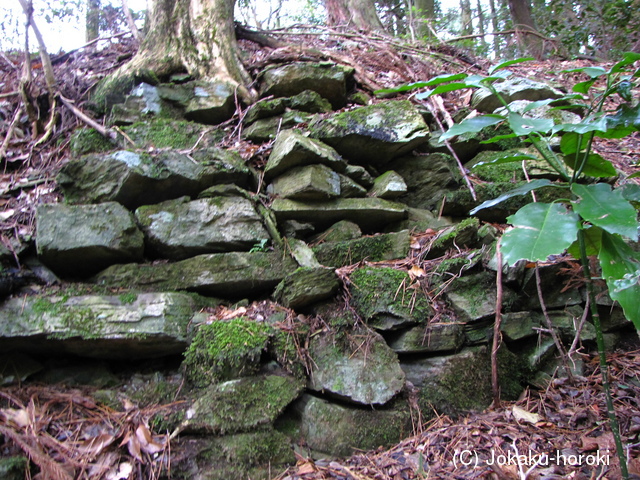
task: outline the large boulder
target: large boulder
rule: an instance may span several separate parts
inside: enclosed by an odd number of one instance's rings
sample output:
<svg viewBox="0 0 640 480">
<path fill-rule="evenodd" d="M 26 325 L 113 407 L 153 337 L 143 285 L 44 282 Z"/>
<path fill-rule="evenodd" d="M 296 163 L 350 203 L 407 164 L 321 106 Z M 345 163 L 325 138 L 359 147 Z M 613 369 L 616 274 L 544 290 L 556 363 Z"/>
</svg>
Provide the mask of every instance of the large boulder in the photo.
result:
<svg viewBox="0 0 640 480">
<path fill-rule="evenodd" d="M 251 175 L 238 153 L 214 148 L 193 151 L 190 155 L 172 151 L 165 151 L 154 155 L 123 150 L 105 154 L 97 154 L 87 155 L 71 161 L 62 168 L 57 180 L 63 190 L 66 200 L 71 203 L 92 203 L 115 201 L 130 209 L 186 195 L 195 197 L 199 192 L 213 185 L 235 183 L 242 187 L 248 187 Z"/>
<path fill-rule="evenodd" d="M 136 225 L 131 213 L 118 203 L 109 202 L 95 205 L 43 204 L 37 207 L 36 216 L 37 231 L 36 242 L 38 255 L 43 262 L 58 274 L 75 277 L 81 277 L 96 273 L 112 264 L 133 262 L 142 260 L 144 248 L 143 235 Z"/>
<path fill-rule="evenodd" d="M 308 126 L 312 136 L 331 146 L 347 159 L 364 164 L 382 164 L 409 152 L 428 141 L 429 130 L 423 118 L 413 104 L 407 100 L 401 100 L 360 107 L 324 118 L 317 118 Z"/>
<path fill-rule="evenodd" d="M 298 265 L 289 257 L 279 252 L 235 252 L 200 255 L 173 263 L 113 265 L 94 277 L 93 281 L 99 284 L 112 286 L 125 285 L 168 291 L 183 290 L 194 291 L 204 294 L 235 298 L 245 298 L 249 295 L 263 293 L 275 287 L 287 274 L 293 272 Z"/>
<path fill-rule="evenodd" d="M 309 347 L 309 354 L 313 360 L 308 389 L 354 403 L 368 405 L 381 405 L 387 403 L 404 388 L 405 378 L 396 355 L 388 346 L 379 334 L 366 330 L 345 333 L 339 336 L 331 333 L 318 334 L 312 338 Z"/>
<path fill-rule="evenodd" d="M 168 259 L 182 259 L 199 254 L 229 251 L 247 251 L 262 240 L 270 238 L 262 222 L 262 218 L 248 199 L 240 197 L 226 197 L 220 196 L 189 201 L 187 197 L 157 204 L 139 207 L 136 211 L 136 217 L 145 235 L 147 244 L 154 254 Z"/>
<path fill-rule="evenodd" d="M 12 298 L 0 305 L 0 350 L 5 351 L 17 350 L 40 354 L 72 354 L 90 357 L 110 359 L 130 359 L 159 357 L 182 353 L 188 345 L 188 326 L 203 320 L 202 315 L 197 313 L 200 308 L 193 296 L 180 293 L 125 293 L 118 296 L 92 295 Z"/>
<path fill-rule="evenodd" d="M 504 81 L 494 83 L 493 86 L 497 92 L 507 104 L 519 100 L 535 101 L 549 99 L 556 99 L 562 97 L 563 93 L 545 83 L 535 81 L 521 77 L 512 77 Z M 499 108 L 505 105 L 494 93 L 486 89 L 477 89 L 473 94 L 471 103 L 473 107 L 482 112 L 490 113 Z"/>
</svg>

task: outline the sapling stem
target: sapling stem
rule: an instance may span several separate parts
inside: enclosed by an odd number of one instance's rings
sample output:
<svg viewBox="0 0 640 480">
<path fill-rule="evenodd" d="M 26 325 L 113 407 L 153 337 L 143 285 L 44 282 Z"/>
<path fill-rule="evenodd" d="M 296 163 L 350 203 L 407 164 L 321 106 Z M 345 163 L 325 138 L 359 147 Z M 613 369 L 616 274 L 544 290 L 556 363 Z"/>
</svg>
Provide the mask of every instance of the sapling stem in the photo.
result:
<svg viewBox="0 0 640 480">
<path fill-rule="evenodd" d="M 605 393 L 606 404 L 610 427 L 613 435 L 616 447 L 616 452 L 619 460 L 621 473 L 623 479 L 628 480 L 629 476 L 625 455 L 620 434 L 619 426 L 614 408 L 609 381 L 609 373 L 603 334 L 592 281 L 589 264 L 589 260 L 586 253 L 586 244 L 584 230 L 580 229 L 578 232 L 578 238 L 580 250 L 580 255 L 589 298 L 589 306 L 592 320 L 595 328 L 602 382 Z"/>
</svg>

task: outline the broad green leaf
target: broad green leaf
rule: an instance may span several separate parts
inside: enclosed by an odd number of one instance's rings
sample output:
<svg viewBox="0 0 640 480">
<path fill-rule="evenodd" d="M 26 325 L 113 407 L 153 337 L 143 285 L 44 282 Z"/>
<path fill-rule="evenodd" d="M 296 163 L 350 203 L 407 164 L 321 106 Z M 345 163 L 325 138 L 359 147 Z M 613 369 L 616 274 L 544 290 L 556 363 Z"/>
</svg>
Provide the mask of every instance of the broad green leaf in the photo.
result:
<svg viewBox="0 0 640 480">
<path fill-rule="evenodd" d="M 640 268 L 640 258 L 620 237 L 603 232 L 602 243 L 599 258 L 603 276 L 609 289 L 609 294 L 612 299 L 618 301 L 622 307 L 626 318 L 633 322 L 636 328 L 640 331 L 640 284 L 627 281 L 632 278 L 636 277 Z"/>
<path fill-rule="evenodd" d="M 565 155 L 569 155 L 573 154 L 577 152 L 580 144 L 580 151 L 584 146 L 580 140 L 580 135 L 574 132 L 569 132 L 564 134 L 561 138 L 560 144 L 560 148 L 561 152 Z"/>
<path fill-rule="evenodd" d="M 582 96 L 577 94 L 569 94 L 563 96 L 559 98 L 542 100 L 530 102 L 523 110 L 522 113 L 525 113 L 534 109 L 544 106 L 568 100 L 578 99 L 582 99 Z M 575 108 L 575 105 L 563 105 L 559 106 L 553 108 L 555 109 L 562 109 Z"/>
<path fill-rule="evenodd" d="M 640 202 L 640 185 L 636 184 L 629 183 L 622 186 L 618 188 L 622 193 L 623 198 L 629 201 L 636 202 Z M 633 177 L 635 175 L 640 176 L 640 172 L 639 172 L 627 178 Z"/>
<path fill-rule="evenodd" d="M 436 76 L 428 81 L 420 82 L 416 82 L 392 88 L 378 90 L 373 93 L 376 94 L 399 93 L 427 87 L 432 87 L 441 83 L 456 81 L 466 78 L 469 75 L 462 73 L 457 74 L 448 74 Z"/>
<path fill-rule="evenodd" d="M 555 99 L 544 99 L 546 100 L 541 100 L 532 102 L 526 105 L 524 109 L 522 111 L 523 114 L 536 108 L 538 108 L 543 106 L 550 105 L 548 104 L 558 101 Z"/>
<path fill-rule="evenodd" d="M 571 189 L 574 194 L 579 197 L 578 201 L 572 202 L 574 210 L 586 220 L 610 233 L 623 235 L 634 240 L 638 239 L 638 228 L 637 213 L 634 207 L 622 197 L 622 192 L 618 190 L 612 190 L 610 185 L 603 183 L 590 185 L 572 184 Z"/>
<path fill-rule="evenodd" d="M 502 135 L 498 135 L 491 138 L 487 140 L 481 141 L 480 144 L 489 144 L 499 142 L 499 141 L 518 137 L 515 133 L 511 133 L 511 134 Z"/>
<path fill-rule="evenodd" d="M 576 84 L 573 86 L 572 91 L 582 94 L 587 95 L 589 90 L 594 83 L 595 83 L 596 79 L 595 78 L 586 81 L 580 82 Z"/>
<path fill-rule="evenodd" d="M 535 58 L 531 57 L 522 57 L 524 58 L 520 58 L 503 62 L 489 68 L 488 72 L 491 76 L 494 72 L 501 69 L 506 68 L 512 65 L 535 60 Z"/>
<path fill-rule="evenodd" d="M 475 164 L 471 167 L 472 170 L 478 167 L 486 165 L 494 165 L 508 163 L 516 162 L 524 160 L 540 160 L 540 158 L 536 156 L 529 154 L 521 153 L 516 154 L 507 154 L 501 157 L 497 157 L 489 161 L 483 162 L 479 162 Z"/>
<path fill-rule="evenodd" d="M 611 68 L 610 73 L 618 73 L 624 70 L 627 66 L 631 65 L 640 59 L 640 53 L 632 52 L 625 52 L 623 55 L 623 60 L 617 63 Z"/>
<path fill-rule="evenodd" d="M 530 203 L 511 216 L 506 220 L 515 227 L 506 231 L 501 240 L 501 247 L 505 263 L 511 265 L 520 260 L 524 259 L 532 261 L 546 260 L 550 255 L 561 253 L 573 243 L 576 238 L 580 223 L 580 216 L 568 210 L 561 204 Z"/>
<path fill-rule="evenodd" d="M 448 131 L 441 135 L 439 140 L 443 141 L 450 138 L 467 133 L 476 133 L 488 126 L 494 125 L 504 121 L 504 116 L 490 114 L 489 115 L 479 116 L 464 120 L 461 122 L 452 126 Z"/>
<path fill-rule="evenodd" d="M 552 133 L 556 133 L 561 131 L 568 132 L 574 132 L 580 134 L 584 134 L 595 131 L 603 132 L 607 130 L 607 120 L 604 116 L 593 119 L 588 119 L 582 122 L 574 124 L 558 124 L 553 127 Z"/>
<path fill-rule="evenodd" d="M 586 163 L 583 167 L 582 172 L 584 175 L 596 178 L 605 178 L 616 177 L 618 173 L 614 166 L 607 160 L 602 157 L 598 154 L 591 153 L 588 156 Z M 564 162 L 572 169 L 576 170 L 578 167 L 575 154 L 571 154 L 563 157 Z M 578 154 L 578 163 L 583 161 L 584 154 L 582 152 Z"/>
<path fill-rule="evenodd" d="M 605 117 L 606 121 L 607 129 L 615 129 L 619 127 L 628 128 L 632 128 L 637 131 L 640 130 L 640 103 L 634 107 L 630 107 L 626 104 L 621 104 L 615 114 Z"/>
<path fill-rule="evenodd" d="M 523 116 L 513 112 L 508 114 L 508 121 L 510 127 L 517 136 L 528 135 L 534 132 L 545 133 L 549 132 L 553 128 L 554 124 L 553 119 L 543 118 L 536 119 L 523 117 Z"/>
<path fill-rule="evenodd" d="M 607 70 L 601 67 L 581 67 L 579 68 L 571 69 L 562 71 L 562 73 L 575 73 L 577 72 L 584 73 L 592 78 L 596 78 L 603 75 L 607 75 Z"/>
<path fill-rule="evenodd" d="M 585 240 L 586 252 L 587 256 L 595 256 L 599 254 L 602 241 L 602 235 L 603 231 L 599 227 L 586 225 L 587 227 L 583 229 Z M 581 256 L 579 242 L 576 240 L 566 251 L 575 258 L 580 260 Z"/>
<path fill-rule="evenodd" d="M 615 88 L 617 93 L 621 96 L 625 102 L 631 102 L 633 98 L 632 92 L 633 84 L 629 81 L 625 80 L 620 82 Z"/>
<path fill-rule="evenodd" d="M 537 179 L 532 181 L 503 194 L 496 198 L 491 200 L 488 200 L 484 202 L 470 211 L 469 214 L 473 215 L 482 209 L 489 208 L 502 202 L 510 198 L 526 194 L 538 188 L 553 185 L 548 179 Z"/>
<path fill-rule="evenodd" d="M 423 92 L 416 95 L 416 99 L 421 100 L 428 98 L 433 95 L 464 89 L 468 89 L 470 87 L 464 83 L 447 83 L 449 84 L 439 85 L 434 89 Z"/>
<path fill-rule="evenodd" d="M 471 75 L 466 78 L 465 81 L 466 84 L 471 87 L 476 87 L 487 88 L 487 85 L 495 82 L 499 80 L 503 80 L 507 78 L 513 74 L 509 70 L 504 70 L 499 72 L 494 75 L 487 77 L 482 76 L 478 75 Z"/>
<path fill-rule="evenodd" d="M 626 178 L 636 178 L 640 177 L 640 172 L 635 172 L 637 173 L 632 174 L 628 177 Z"/>
</svg>

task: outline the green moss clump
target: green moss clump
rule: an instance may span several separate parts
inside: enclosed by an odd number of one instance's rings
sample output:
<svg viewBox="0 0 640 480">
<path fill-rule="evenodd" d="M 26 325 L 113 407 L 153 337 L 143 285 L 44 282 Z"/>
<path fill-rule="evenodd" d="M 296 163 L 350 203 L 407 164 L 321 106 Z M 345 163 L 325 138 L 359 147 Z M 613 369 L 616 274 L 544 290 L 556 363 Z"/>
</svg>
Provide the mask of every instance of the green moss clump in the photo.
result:
<svg viewBox="0 0 640 480">
<path fill-rule="evenodd" d="M 242 317 L 228 321 L 219 321 L 201 326 L 185 354 L 183 365 L 187 379 L 197 387 L 202 387 L 221 381 L 254 374 L 258 371 L 260 357 L 267 344 L 272 333 L 271 327 L 264 323 L 255 322 Z"/>
<path fill-rule="evenodd" d="M 157 118 L 152 121 L 136 123 L 128 127 L 124 128 L 125 133 L 141 148 L 152 146 L 156 148 L 168 148 L 181 149 L 190 148 L 194 146 L 202 133 L 202 126 L 195 123 L 181 120 L 180 121 L 164 118 Z M 202 141 L 200 146 L 206 146 L 206 141 L 203 145 Z"/>
<path fill-rule="evenodd" d="M 416 321 L 423 321 L 431 317 L 432 311 L 425 296 L 419 292 L 414 296 L 415 290 L 409 289 L 411 282 L 410 277 L 406 272 L 390 268 L 377 268 L 367 267 L 358 269 L 351 274 L 350 278 L 352 285 L 350 292 L 352 296 L 352 304 L 358 313 L 364 318 L 368 320 L 374 319 L 378 314 L 390 314 L 397 317 L 412 318 Z"/>
<path fill-rule="evenodd" d="M 95 130 L 90 128 L 84 128 L 75 130 L 71 137 L 70 148 L 73 156 L 80 156 L 91 153 L 95 153 L 106 152 L 114 149 L 117 147 L 111 141 L 103 136 Z"/>
</svg>

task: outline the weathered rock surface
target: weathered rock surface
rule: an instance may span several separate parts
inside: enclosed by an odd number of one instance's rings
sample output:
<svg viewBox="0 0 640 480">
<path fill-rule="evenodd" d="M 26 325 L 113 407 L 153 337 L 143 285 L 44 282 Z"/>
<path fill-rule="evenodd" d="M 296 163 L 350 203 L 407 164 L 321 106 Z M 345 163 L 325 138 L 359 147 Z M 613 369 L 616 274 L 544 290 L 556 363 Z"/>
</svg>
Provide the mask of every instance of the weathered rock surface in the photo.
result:
<svg viewBox="0 0 640 480">
<path fill-rule="evenodd" d="M 130 209 L 186 195 L 195 197 L 201 191 L 213 185 L 234 183 L 242 187 L 247 187 L 250 179 L 250 172 L 238 154 L 214 148 L 193 151 L 190 156 L 176 152 L 169 151 L 153 155 L 143 154 L 122 150 L 107 154 L 97 154 L 89 155 L 73 160 L 63 167 L 57 181 L 64 191 L 66 200 L 71 203 L 92 203 L 115 201 Z"/>
<path fill-rule="evenodd" d="M 139 207 L 136 211 L 136 217 L 144 233 L 147 245 L 154 254 L 167 259 L 182 259 L 199 254 L 229 251 L 248 251 L 257 243 L 270 237 L 262 223 L 262 219 L 250 201 L 241 197 L 221 197 L 205 198 L 192 201 L 185 197 L 156 204 Z"/>
<path fill-rule="evenodd" d="M 188 433 L 209 434 L 223 435 L 248 431 L 271 424 L 289 403 L 296 399 L 303 389 L 304 385 L 302 381 L 289 377 L 274 375 L 262 375 L 237 379 L 213 385 L 206 389 L 186 412 L 186 419 L 179 428 Z"/>
<path fill-rule="evenodd" d="M 235 110 L 235 89 L 233 85 L 220 81 L 198 81 L 183 85 L 189 89 L 189 95 L 185 105 L 185 118 L 194 121 L 205 124 L 218 124 L 231 118 Z"/>
<path fill-rule="evenodd" d="M 348 335 L 342 338 L 337 338 L 332 334 L 323 334 L 313 337 L 310 343 L 309 350 L 313 363 L 308 385 L 309 389 L 355 403 L 369 405 L 381 405 L 386 403 L 399 393 L 404 386 L 405 378 L 396 355 L 387 345 L 379 334 L 364 330 L 356 333 L 351 340 Z"/>
<path fill-rule="evenodd" d="M 434 323 L 436 324 L 423 325 L 400 331 L 390 333 L 387 337 L 387 344 L 397 353 L 426 353 L 458 350 L 462 346 L 465 339 L 464 330 L 462 325 L 455 323 Z"/>
<path fill-rule="evenodd" d="M 322 164 L 316 164 L 291 169 L 274 179 L 272 183 L 268 186 L 267 192 L 281 198 L 287 198 L 295 200 L 325 200 L 337 197 L 341 195 L 341 177 L 334 171 Z"/>
<path fill-rule="evenodd" d="M 373 196 L 386 199 L 393 199 L 407 193 L 407 186 L 404 180 L 400 175 L 393 171 L 388 171 L 374 180 L 374 185 L 369 193 Z"/>
<path fill-rule="evenodd" d="M 118 296 L 91 295 L 75 296 L 12 298 L 0 305 L 0 349 L 4 351 L 17 350 L 41 354 L 74 354 L 89 357 L 111 359 L 127 359 L 159 357 L 183 352 L 188 344 L 187 336 L 189 323 L 204 320 L 197 312 L 199 308 L 192 296 L 180 293 L 128 293 Z"/>
<path fill-rule="evenodd" d="M 382 331 L 393 330 L 422 323 L 426 323 L 433 314 L 433 310 L 422 293 L 412 287 L 412 282 L 408 274 L 404 271 L 387 268 L 362 267 L 354 271 L 350 276 L 353 286 L 351 290 L 352 298 L 351 303 L 361 317 L 372 327 Z"/>
<path fill-rule="evenodd" d="M 300 93 L 306 90 L 310 90 L 316 92 L 331 103 L 334 109 L 343 107 L 346 102 L 346 81 L 348 76 L 352 74 L 352 69 L 326 62 L 322 63 L 297 62 L 286 65 L 272 67 L 265 70 L 261 77 L 262 83 L 260 91 L 262 98 L 271 95 L 278 97 L 289 97 Z"/>
<path fill-rule="evenodd" d="M 348 220 L 357 224 L 365 231 L 375 231 L 387 224 L 401 220 L 406 217 L 406 207 L 401 204 L 378 198 L 350 198 L 344 199 L 340 198 L 329 201 L 308 203 L 286 199 L 276 199 L 272 204 L 271 208 L 275 215 L 278 223 L 288 220 L 294 220 L 311 223 L 320 228 L 325 228 L 341 220 Z"/>
<path fill-rule="evenodd" d="M 144 248 L 142 232 L 138 229 L 130 212 L 114 201 L 95 205 L 45 204 L 38 206 L 36 215 L 37 229 L 36 241 L 38 254 L 43 263 L 60 275 L 73 276 L 87 276 L 116 263 L 125 263 L 142 260 Z"/>
<path fill-rule="evenodd" d="M 455 279 L 446 290 L 446 295 L 451 305 L 461 321 L 473 321 L 494 315 L 496 306 L 496 289 L 495 276 L 488 272 L 481 272 L 481 273 L 460 277 Z M 505 286 L 503 288 L 503 305 L 508 305 L 514 301 L 516 296 L 512 290 Z"/>
<path fill-rule="evenodd" d="M 333 147 L 348 160 L 365 164 L 381 164 L 411 151 L 428 140 L 429 130 L 423 118 L 410 101 L 389 101 L 382 103 L 358 108 L 325 118 L 317 118 L 308 126 L 312 136 Z"/>
<path fill-rule="evenodd" d="M 539 101 L 539 100 L 560 98 L 564 94 L 544 83 L 538 82 L 521 77 L 512 77 L 502 82 L 496 82 L 492 85 L 502 97 L 507 104 L 517 100 Z M 498 108 L 503 107 L 503 103 L 499 100 L 497 96 L 485 89 L 476 89 L 472 97 L 471 105 L 481 112 L 490 113 Z"/>
<path fill-rule="evenodd" d="M 277 287 L 274 293 L 274 298 L 285 306 L 289 308 L 295 309 L 304 307 L 333 296 L 337 291 L 340 284 L 336 275 L 331 269 L 319 267 L 313 268 L 307 268 L 301 267 L 286 277 Z"/>
<path fill-rule="evenodd" d="M 328 241 L 312 248 L 317 258 L 322 265 L 336 268 L 357 263 L 363 260 L 371 261 L 371 262 L 404 258 L 409 254 L 411 239 L 408 229 L 400 232 L 370 236 L 366 236 L 345 241 Z"/>
<path fill-rule="evenodd" d="M 344 172 L 346 168 L 346 163 L 338 153 L 332 148 L 314 139 L 308 137 L 295 130 L 283 130 L 278 134 L 264 171 L 264 175 L 265 181 L 270 181 L 293 167 L 316 164 L 323 164 L 338 172 Z"/>
<path fill-rule="evenodd" d="M 293 272 L 297 267 L 295 262 L 280 252 L 230 252 L 227 253 L 200 255 L 170 264 L 137 264 L 115 265 L 101 272 L 93 278 L 94 282 L 103 285 L 126 285 L 165 291 L 184 290 L 194 291 L 208 295 L 228 296 L 232 298 L 260 293 L 272 289 L 289 273 Z"/>
<path fill-rule="evenodd" d="M 337 456 L 347 456 L 352 454 L 357 450 L 369 450 L 394 444 L 411 433 L 411 417 L 408 405 L 399 403 L 396 407 L 385 409 L 352 409 L 317 398 L 307 394 L 297 403 L 295 407 L 300 416 L 300 433 L 308 447 L 316 451 Z"/>
</svg>

